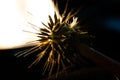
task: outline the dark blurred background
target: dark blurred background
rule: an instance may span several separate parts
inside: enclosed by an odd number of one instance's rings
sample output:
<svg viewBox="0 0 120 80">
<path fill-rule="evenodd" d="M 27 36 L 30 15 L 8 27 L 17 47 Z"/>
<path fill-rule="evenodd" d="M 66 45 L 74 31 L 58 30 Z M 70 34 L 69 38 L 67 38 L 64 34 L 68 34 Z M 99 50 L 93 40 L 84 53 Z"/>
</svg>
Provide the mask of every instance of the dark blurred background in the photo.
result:
<svg viewBox="0 0 120 80">
<path fill-rule="evenodd" d="M 89 31 L 89 34 L 94 35 L 95 37 L 92 41 L 92 46 L 90 46 L 102 53 L 115 60 L 120 61 L 120 55 L 119 57 L 120 51 L 119 52 L 120 41 L 120 11 L 119 13 L 120 7 L 120 1 L 118 0 L 79 0 L 68 0 L 69 4 L 68 7 L 68 11 L 72 8 L 74 8 L 74 11 L 76 11 L 80 9 L 80 12 L 76 15 L 80 21 L 80 26 L 81 26 Z M 1 50 L 0 51 L 0 80 L 7 80 L 7 78 L 13 80 L 40 80 L 39 77 L 40 77 L 38 68 L 34 69 L 35 70 L 29 69 L 27 68 L 29 61 L 29 60 L 21 58 L 16 58 L 16 57 L 12 55 L 17 52 L 26 49 L 24 48 L 17 48 L 19 49 Z M 82 75 L 81 80 L 117 80 L 113 77 L 114 76 L 103 70 L 104 71 L 98 74 L 94 73 L 93 73 L 91 76 L 91 72 L 88 70 L 89 72 L 83 75 L 84 74 L 80 74 Z M 65 0 L 58 0 L 59 10 L 60 8 L 60 10 L 61 15 L 65 7 L 67 1 Z M 73 76 L 77 78 L 74 79 L 78 80 L 81 78 L 77 77 L 81 75 L 79 75 L 75 76 L 75 75 Z M 95 72 L 94 71 L 92 68 L 91 71 Z M 70 73 L 69 77 L 72 75 Z M 75 73 L 73 70 L 74 74 L 76 74 Z M 62 80 L 64 79 L 59 79 Z M 52 80 L 54 80 L 53 78 Z M 67 80 L 66 78 L 65 80 Z M 84 70 L 83 71 L 84 73 Z M 103 74 L 104 73 L 106 74 Z M 86 78 L 87 77 L 89 78 Z M 71 79 L 72 80 L 72 77 Z"/>
</svg>

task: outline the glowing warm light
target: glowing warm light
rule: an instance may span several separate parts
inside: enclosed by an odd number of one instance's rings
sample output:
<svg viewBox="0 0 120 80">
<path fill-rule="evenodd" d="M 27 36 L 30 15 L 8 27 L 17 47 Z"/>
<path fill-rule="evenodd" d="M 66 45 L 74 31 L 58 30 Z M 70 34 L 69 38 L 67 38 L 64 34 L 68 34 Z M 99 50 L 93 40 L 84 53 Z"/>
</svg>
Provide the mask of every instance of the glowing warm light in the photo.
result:
<svg viewBox="0 0 120 80">
<path fill-rule="evenodd" d="M 31 34 L 23 31 L 24 30 L 30 31 L 34 32 L 34 31 L 30 26 L 29 24 L 28 26 L 28 22 L 29 22 L 38 26 L 38 27 L 42 27 L 41 22 L 45 22 L 49 20 L 46 19 L 48 19 L 48 15 L 50 15 L 54 14 L 54 10 L 53 6 L 51 2 L 51 0 L 4 0 L 0 1 L 0 11 L 1 9 L 0 14 L 0 49 L 14 48 L 25 44 L 30 41 L 32 41 L 36 39 L 37 38 L 33 35 L 35 34 Z M 26 12 L 30 12 L 33 16 L 32 16 Z"/>
</svg>

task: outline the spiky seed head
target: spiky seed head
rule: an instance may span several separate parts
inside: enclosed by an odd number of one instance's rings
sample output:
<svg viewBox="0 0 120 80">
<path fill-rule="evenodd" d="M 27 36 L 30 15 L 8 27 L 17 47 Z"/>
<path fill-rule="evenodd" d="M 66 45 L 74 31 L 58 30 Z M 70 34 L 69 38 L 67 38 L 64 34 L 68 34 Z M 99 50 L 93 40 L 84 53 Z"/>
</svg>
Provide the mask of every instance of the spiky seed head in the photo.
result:
<svg viewBox="0 0 120 80">
<path fill-rule="evenodd" d="M 37 41 L 39 42 L 36 46 L 26 51 L 21 54 L 18 54 L 18 56 L 24 56 L 28 55 L 32 53 L 34 53 L 39 50 L 41 51 L 37 54 L 37 57 L 35 61 L 28 67 L 30 67 L 37 63 L 43 59 L 45 58 L 45 62 L 43 68 L 43 73 L 44 75 L 47 70 L 49 76 L 54 73 L 58 74 L 58 72 L 63 71 L 69 66 L 73 64 L 74 64 L 75 60 L 77 62 L 79 62 L 74 59 L 79 56 L 79 53 L 76 53 L 75 50 L 76 47 L 72 45 L 74 44 L 77 44 L 78 41 L 81 41 L 82 38 L 87 38 L 83 36 L 85 35 L 86 37 L 87 32 L 80 30 L 78 23 L 79 23 L 77 17 L 73 17 L 75 16 L 70 12 L 67 16 L 61 16 L 55 13 L 54 14 L 54 19 L 52 19 L 52 17 L 50 15 L 48 16 L 49 20 L 48 24 L 46 24 L 42 23 L 44 27 L 45 28 L 39 28 L 40 32 L 36 34 L 39 39 Z M 72 23 L 71 21 L 72 18 Z"/>
</svg>

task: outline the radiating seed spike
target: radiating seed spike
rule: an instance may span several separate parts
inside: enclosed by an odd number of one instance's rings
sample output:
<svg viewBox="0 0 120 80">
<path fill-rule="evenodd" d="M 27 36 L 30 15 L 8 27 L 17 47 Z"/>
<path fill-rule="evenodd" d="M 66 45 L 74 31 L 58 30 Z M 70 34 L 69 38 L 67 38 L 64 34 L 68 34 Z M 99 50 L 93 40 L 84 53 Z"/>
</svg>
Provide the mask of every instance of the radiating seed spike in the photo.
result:
<svg viewBox="0 0 120 80">
<path fill-rule="evenodd" d="M 42 36 L 36 36 L 39 37 L 41 39 L 46 39 L 47 40 L 49 38 Z"/>
<path fill-rule="evenodd" d="M 60 19 L 58 19 L 57 22 L 53 27 L 52 31 L 56 32 L 61 28 L 60 23 Z"/>
<path fill-rule="evenodd" d="M 43 36 L 37 36 L 37 37 L 45 39 L 49 39 L 47 37 Z"/>
<path fill-rule="evenodd" d="M 27 23 L 29 24 L 39 29 L 39 27 L 34 24 L 33 24 L 29 22 Z M 37 30 L 35 28 L 33 29 Z M 32 28 L 33 28 L 33 27 L 32 26 Z"/>
<path fill-rule="evenodd" d="M 51 50 L 51 51 L 48 58 L 48 62 L 51 62 L 52 58 L 51 60 L 51 56 L 53 55 L 53 50 Z M 48 70 L 52 69 L 50 68 L 52 67 L 48 66 Z"/>
<path fill-rule="evenodd" d="M 54 16 L 55 24 L 57 23 L 57 14 L 55 12 Z"/>
<path fill-rule="evenodd" d="M 48 62 L 46 61 L 44 65 L 42 74 L 43 76 L 48 68 L 49 65 L 51 68 L 51 66 L 50 62 Z"/>
<path fill-rule="evenodd" d="M 44 65 L 43 70 L 43 74 L 42 72 L 43 76 L 45 72 L 48 68 L 48 66 L 51 66 L 51 60 L 49 63 L 48 58 L 50 57 L 48 57 Z M 49 44 L 46 49 L 45 52 L 46 50 L 45 55 L 48 53 L 50 53 L 49 50 L 51 48 L 50 44 Z"/>
<path fill-rule="evenodd" d="M 54 5 L 55 11 L 56 13 L 57 11 L 59 15 L 59 10 L 58 1 L 55 1 Z M 53 0 L 53 1 L 54 1 L 55 0 Z"/>
<path fill-rule="evenodd" d="M 28 11 L 27 11 L 28 14 L 32 16 L 34 15 L 30 12 Z"/>
<path fill-rule="evenodd" d="M 79 13 L 80 11 L 80 9 L 78 10 L 74 13 L 73 12 L 72 17 Z"/>
<path fill-rule="evenodd" d="M 25 58 L 25 56 L 30 54 L 28 53 L 36 49 L 37 47 L 38 49 L 38 46 L 34 46 L 36 47 L 31 48 L 24 52 L 18 55 L 17 56 L 17 57 L 24 56 Z"/>
<path fill-rule="evenodd" d="M 68 14 L 66 17 L 65 22 L 67 22 L 73 17 L 70 17 L 73 11 L 73 8 Z"/>
<path fill-rule="evenodd" d="M 60 25 L 58 25 L 58 28 L 56 30 L 57 34 L 60 34 L 58 35 L 62 34 L 63 32 L 62 31 L 62 26 Z M 61 33 L 61 32 L 62 32 L 62 33 Z"/>
<path fill-rule="evenodd" d="M 24 51 L 21 51 L 15 54 L 15 56 L 19 57 L 24 55 L 25 53 L 26 55 L 25 51 L 26 53 L 26 50 L 22 50 Z"/>
<path fill-rule="evenodd" d="M 65 22 L 66 18 L 65 16 L 62 18 L 62 22 Z"/>
<path fill-rule="evenodd" d="M 49 33 L 50 31 L 44 28 L 40 28 L 40 30 L 45 32 Z"/>
<path fill-rule="evenodd" d="M 45 37 L 47 36 L 39 35 L 37 37 L 43 38 L 41 37 Z"/>
<path fill-rule="evenodd" d="M 60 27 L 60 24 L 56 24 L 54 27 L 54 31 L 56 31 L 57 32 Z"/>
<path fill-rule="evenodd" d="M 51 75 L 54 67 L 55 61 L 53 60 L 51 64 L 51 70 L 50 68 L 49 77 Z"/>
<path fill-rule="evenodd" d="M 52 23 L 48 23 L 48 24 L 50 28 L 51 31 L 53 27 L 54 26 L 50 24 Z"/>
<path fill-rule="evenodd" d="M 33 53 L 38 50 L 39 50 L 39 48 L 35 48 L 37 49 L 32 50 L 28 53 L 24 55 L 24 57 L 28 56 L 28 55 Z"/>
<path fill-rule="evenodd" d="M 49 29 L 51 28 L 42 22 L 41 23 L 48 29 Z"/>
<path fill-rule="evenodd" d="M 43 42 L 44 42 L 48 40 L 47 38 L 42 38 L 38 41 Z"/>
<path fill-rule="evenodd" d="M 66 5 L 64 11 L 62 15 L 62 17 L 64 17 L 67 11 L 68 5 L 68 0 L 67 0 Z"/>
<path fill-rule="evenodd" d="M 38 35 L 49 36 L 49 34 L 44 32 L 40 32 L 42 33 L 38 33 L 40 34 Z"/>
<path fill-rule="evenodd" d="M 67 22 L 69 20 L 76 15 L 79 11 L 79 10 L 72 14 L 73 10 L 74 9 L 72 9 L 69 16 L 67 18 Z"/>
<path fill-rule="evenodd" d="M 34 34 L 40 34 L 38 33 L 33 32 L 25 30 L 24 30 L 22 31 Z"/>
<path fill-rule="evenodd" d="M 38 57 L 36 60 L 32 62 L 32 64 L 27 67 L 30 68 L 35 64 L 38 63 L 39 59 Z"/>
<path fill-rule="evenodd" d="M 30 43 L 34 43 L 35 42 L 36 43 L 38 39 L 31 41 L 25 43 L 29 45 Z"/>
<path fill-rule="evenodd" d="M 49 14 L 49 20 L 51 25 L 52 25 L 53 27 L 54 23 L 51 16 Z"/>
</svg>

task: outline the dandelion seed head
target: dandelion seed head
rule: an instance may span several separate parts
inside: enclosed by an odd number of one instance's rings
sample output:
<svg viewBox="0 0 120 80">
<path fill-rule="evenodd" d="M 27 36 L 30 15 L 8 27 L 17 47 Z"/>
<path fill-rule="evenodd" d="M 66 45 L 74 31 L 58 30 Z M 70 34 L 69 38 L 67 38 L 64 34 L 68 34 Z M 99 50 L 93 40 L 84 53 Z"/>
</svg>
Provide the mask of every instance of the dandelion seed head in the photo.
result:
<svg viewBox="0 0 120 80">
<path fill-rule="evenodd" d="M 69 12 L 68 15 L 65 15 L 66 11 L 66 8 L 61 17 L 60 13 L 59 15 L 57 11 L 58 10 L 54 11 L 54 17 L 51 17 L 51 15 L 48 16 L 49 21 L 48 22 L 46 25 L 43 21 L 42 23 L 44 27 L 40 27 L 39 30 L 41 31 L 36 34 L 36 35 L 38 38 L 38 40 L 36 40 L 38 43 L 39 44 L 29 50 L 22 53 L 24 55 L 29 54 L 27 55 L 35 53 L 36 51 L 41 50 L 37 55 L 37 57 L 35 61 L 29 66 L 29 68 L 31 67 L 40 61 L 45 57 L 45 62 L 42 69 L 44 75 L 45 74 L 47 70 L 49 76 L 51 76 L 51 75 L 56 73 L 57 74 L 59 73 L 57 72 L 64 71 L 68 66 L 69 63 L 69 66 L 73 64 L 72 58 L 70 57 L 75 57 L 72 55 L 75 55 L 76 57 L 77 53 L 76 55 L 74 54 L 68 54 L 71 56 L 67 56 L 68 52 L 73 53 L 69 50 L 74 49 L 71 44 L 72 44 L 76 41 L 73 40 L 75 40 L 73 34 L 77 35 L 77 36 L 77 38 L 79 37 L 78 35 L 81 35 L 82 33 L 86 34 L 87 33 L 80 30 L 77 30 L 76 27 L 78 27 L 78 18 L 74 16 L 77 14 L 72 14 L 72 12 Z M 70 21 L 72 17 L 72 22 L 70 22 Z M 20 55 L 22 54 L 17 54 Z M 54 69 L 57 68 L 56 70 Z"/>
</svg>

